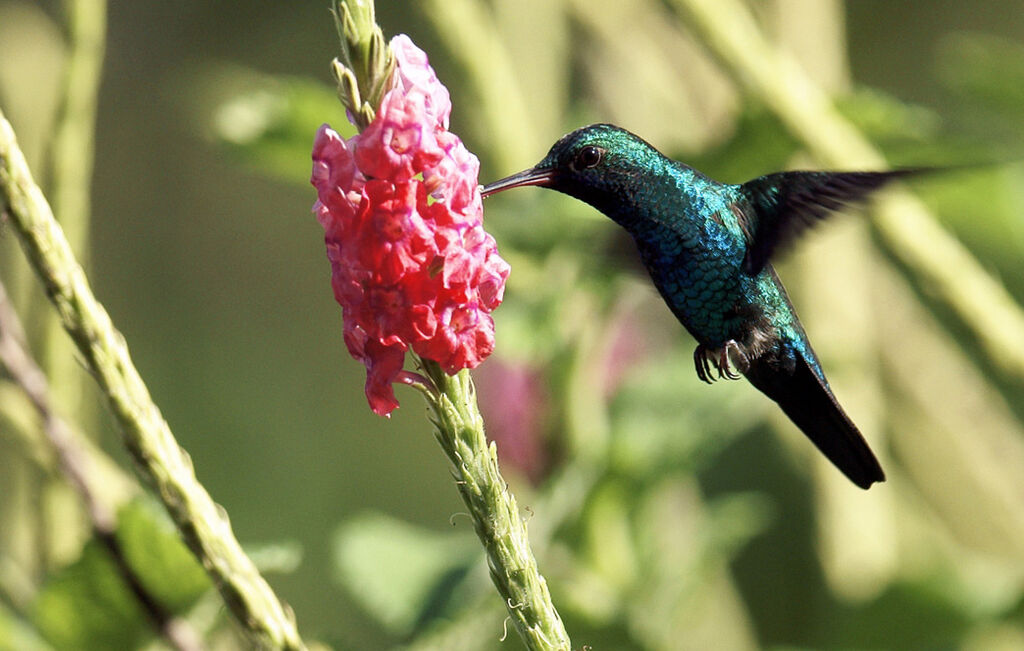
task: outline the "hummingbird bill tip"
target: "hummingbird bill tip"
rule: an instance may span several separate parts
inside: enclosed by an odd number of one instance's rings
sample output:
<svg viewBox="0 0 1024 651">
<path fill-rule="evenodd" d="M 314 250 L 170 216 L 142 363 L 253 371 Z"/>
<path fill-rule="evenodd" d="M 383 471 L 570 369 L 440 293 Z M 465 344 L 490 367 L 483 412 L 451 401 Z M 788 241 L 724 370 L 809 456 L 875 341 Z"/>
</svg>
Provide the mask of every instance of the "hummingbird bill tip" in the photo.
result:
<svg viewBox="0 0 1024 651">
<path fill-rule="evenodd" d="M 543 169 L 531 168 L 483 186 L 481 187 L 481 195 L 485 198 L 498 192 L 517 187 L 532 186 L 549 186 L 553 178 L 554 171 L 550 169 Z"/>
</svg>

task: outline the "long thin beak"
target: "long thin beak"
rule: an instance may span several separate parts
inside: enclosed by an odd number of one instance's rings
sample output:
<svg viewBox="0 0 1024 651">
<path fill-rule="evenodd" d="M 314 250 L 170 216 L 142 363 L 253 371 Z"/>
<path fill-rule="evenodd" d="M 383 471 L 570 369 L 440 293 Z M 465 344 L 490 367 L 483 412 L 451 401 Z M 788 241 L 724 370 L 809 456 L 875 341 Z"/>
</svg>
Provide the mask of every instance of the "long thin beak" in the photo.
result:
<svg viewBox="0 0 1024 651">
<path fill-rule="evenodd" d="M 498 192 L 513 188 L 525 186 L 549 186 L 553 178 L 553 170 L 547 169 L 530 168 L 484 186 L 481 191 L 481 195 L 485 197 Z"/>
</svg>

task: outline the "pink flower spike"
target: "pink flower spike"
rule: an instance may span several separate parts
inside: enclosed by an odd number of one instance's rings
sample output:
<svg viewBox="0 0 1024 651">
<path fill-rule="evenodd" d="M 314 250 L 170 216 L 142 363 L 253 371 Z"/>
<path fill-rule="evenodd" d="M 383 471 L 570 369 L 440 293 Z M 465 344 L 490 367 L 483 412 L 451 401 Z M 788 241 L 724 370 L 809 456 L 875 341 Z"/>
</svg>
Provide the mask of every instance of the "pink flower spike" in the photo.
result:
<svg viewBox="0 0 1024 651">
<path fill-rule="evenodd" d="M 366 348 L 366 359 L 371 362 L 367 365 L 367 377 L 365 391 L 371 409 L 378 415 L 389 417 L 391 412 L 399 406 L 392 385 L 401 374 L 405 356 L 404 346 L 396 345 L 386 346 L 376 341 L 369 341 Z"/>
<path fill-rule="evenodd" d="M 311 183 L 316 187 L 323 210 L 314 208 L 322 225 L 326 228 L 333 225 L 331 220 L 348 220 L 359 205 L 359 194 L 365 182 L 363 175 L 357 170 L 352 150 L 359 140 L 357 135 L 347 142 L 336 132 L 324 123 L 319 129 L 316 135 L 312 154 L 313 164 Z"/>
<path fill-rule="evenodd" d="M 406 93 L 419 92 L 426 96 L 426 109 L 442 129 L 447 130 L 451 108 L 450 95 L 446 87 L 439 81 L 429 63 L 426 53 L 415 45 L 407 35 L 401 34 L 393 38 L 390 45 L 396 60 L 396 85 L 402 88 Z"/>
<path fill-rule="evenodd" d="M 434 125 L 424 106 L 424 96 L 418 93 L 404 94 L 397 87 L 385 95 L 375 119 L 361 135 L 360 144 L 356 149 L 355 159 L 360 171 L 368 178 L 387 179 L 396 182 L 408 181 L 411 177 L 440 162 L 445 152 L 436 144 Z"/>
<path fill-rule="evenodd" d="M 314 142 L 311 181 L 318 191 L 314 212 L 323 227 L 335 298 L 342 307 L 345 343 L 351 355 L 367 367 L 366 395 L 373 412 L 386 416 L 398 406 L 392 385 L 413 382 L 419 377 L 403 370 L 406 351 L 413 350 L 425 359 L 435 360 L 448 375 L 479 365 L 494 349 L 494 323 L 490 314 L 501 302 L 509 267 L 498 255 L 494 239 L 483 230 L 477 159 L 447 127 L 451 107 L 449 95 L 428 64 L 426 55 L 404 35 L 391 41 L 396 60 L 395 77 L 373 120 L 362 133 L 346 141 L 326 125 L 319 128 Z"/>
</svg>

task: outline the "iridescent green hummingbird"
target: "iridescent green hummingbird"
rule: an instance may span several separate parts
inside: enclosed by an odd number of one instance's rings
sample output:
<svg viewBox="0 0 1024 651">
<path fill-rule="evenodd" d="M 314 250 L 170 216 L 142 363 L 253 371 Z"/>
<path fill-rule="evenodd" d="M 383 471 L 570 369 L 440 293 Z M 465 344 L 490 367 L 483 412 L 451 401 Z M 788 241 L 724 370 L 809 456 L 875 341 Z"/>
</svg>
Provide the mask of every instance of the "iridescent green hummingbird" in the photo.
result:
<svg viewBox="0 0 1024 651">
<path fill-rule="evenodd" d="M 555 143 L 542 161 L 533 167 L 483 187 L 483 196 L 521 186 L 539 186 L 553 189 L 587 202 L 627 230 L 636 242 L 645 268 L 671 311 L 697 341 L 694 359 L 698 378 L 709 383 L 718 378 L 739 379 L 738 371 L 779 406 L 833 464 L 858 486 L 865 488 L 886 478 L 880 465 L 859 431 L 836 400 L 793 307 L 770 262 L 773 254 L 810 226 L 842 206 L 860 201 L 887 182 L 922 170 L 902 170 L 882 172 L 778 172 L 737 185 L 718 183 L 688 166 L 668 158 L 634 134 L 611 124 L 594 124 L 568 134 Z"/>
</svg>

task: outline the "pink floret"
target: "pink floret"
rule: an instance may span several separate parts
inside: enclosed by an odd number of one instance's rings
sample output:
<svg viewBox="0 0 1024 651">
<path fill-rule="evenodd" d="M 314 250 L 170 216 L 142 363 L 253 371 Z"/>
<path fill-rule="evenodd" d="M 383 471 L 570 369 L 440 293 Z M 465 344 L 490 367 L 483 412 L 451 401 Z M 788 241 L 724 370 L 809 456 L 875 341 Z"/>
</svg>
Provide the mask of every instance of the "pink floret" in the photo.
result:
<svg viewBox="0 0 1024 651">
<path fill-rule="evenodd" d="M 494 324 L 490 312 L 500 304 L 510 267 L 498 255 L 494 239 L 483 230 L 477 159 L 447 127 L 451 106 L 448 91 L 438 80 L 425 55 L 406 35 L 399 35 L 390 44 L 396 60 L 395 76 L 373 122 L 360 134 L 346 141 L 326 124 L 318 130 L 314 143 L 311 181 L 319 194 L 313 210 L 324 229 L 334 294 L 343 311 L 344 340 L 351 355 L 367 367 L 366 394 L 372 411 L 385 417 L 398 406 L 392 383 L 403 381 L 403 365 L 407 350 L 436 361 L 450 374 L 479 365 L 494 349 Z"/>
</svg>

